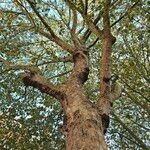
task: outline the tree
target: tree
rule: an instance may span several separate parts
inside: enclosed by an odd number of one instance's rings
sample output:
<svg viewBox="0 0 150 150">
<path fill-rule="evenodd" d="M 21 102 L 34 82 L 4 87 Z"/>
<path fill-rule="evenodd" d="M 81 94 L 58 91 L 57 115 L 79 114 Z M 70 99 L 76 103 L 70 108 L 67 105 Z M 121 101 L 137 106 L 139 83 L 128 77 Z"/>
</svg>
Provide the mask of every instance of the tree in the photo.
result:
<svg viewBox="0 0 150 150">
<path fill-rule="evenodd" d="M 111 30 L 118 23 L 132 12 L 134 8 L 140 5 L 140 1 L 136 1 L 132 3 L 128 2 L 124 2 L 129 5 L 125 13 L 118 18 L 113 18 L 114 23 L 110 23 L 110 14 L 113 14 L 113 10 L 122 11 L 116 8 L 117 4 L 124 6 L 123 2 L 113 1 L 105 0 L 107 1 L 72 1 L 68 0 L 62 1 L 30 1 L 32 0 L 20 1 L 17 0 L 11 4 L 15 8 L 11 9 L 8 9 L 8 5 L 1 7 L 3 8 L 2 12 L 6 14 L 3 24 L 7 23 L 7 29 L 3 28 L 2 39 L 10 39 L 3 45 L 3 57 L 0 59 L 6 69 L 3 73 L 14 70 L 20 83 L 20 73 L 22 74 L 22 80 L 27 89 L 31 86 L 43 93 L 44 93 L 57 99 L 61 105 L 63 112 L 64 123 L 63 124 L 62 131 L 66 140 L 66 149 L 107 149 L 103 134 L 105 134 L 109 125 L 109 117 L 112 104 L 115 99 L 119 98 L 121 90 L 112 80 L 113 77 L 111 73 L 111 61 L 112 47 L 116 40 L 116 38 L 112 35 Z M 100 81 L 100 95 L 97 101 L 91 101 L 88 97 L 86 91 L 85 83 L 88 79 L 89 71 L 89 62 L 92 58 L 90 51 L 96 44 L 98 45 L 100 61 L 99 64 L 100 68 L 98 80 Z M 140 140 L 142 147 L 148 149 L 144 143 Z M 11 92 L 8 91 L 7 95 L 11 100 Z M 119 70 L 114 73 L 120 74 Z M 97 44 L 98 40 L 103 41 Z M 24 73 L 19 71 L 24 69 Z M 59 78 L 55 81 L 54 77 Z M 56 65 L 51 65 L 52 63 L 56 63 Z M 8 84 L 4 86 L 8 88 Z M 56 69 L 58 66 L 60 70 Z"/>
</svg>

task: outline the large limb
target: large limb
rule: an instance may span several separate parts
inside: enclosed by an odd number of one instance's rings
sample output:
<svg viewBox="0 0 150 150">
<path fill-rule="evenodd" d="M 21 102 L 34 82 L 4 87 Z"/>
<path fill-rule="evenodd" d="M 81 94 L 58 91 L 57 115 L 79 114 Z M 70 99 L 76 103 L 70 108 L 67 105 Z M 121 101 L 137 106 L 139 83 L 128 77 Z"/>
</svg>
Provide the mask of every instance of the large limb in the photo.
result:
<svg viewBox="0 0 150 150">
<path fill-rule="evenodd" d="M 110 18 L 109 13 L 110 5 L 111 1 L 110 0 L 106 0 L 104 6 L 103 20 L 103 24 L 104 32 L 103 30 L 102 48 L 102 57 L 101 64 L 100 81 L 100 99 L 98 103 L 98 104 L 102 111 L 102 119 L 104 128 L 104 132 L 106 132 L 106 130 L 109 124 L 109 118 L 110 110 L 112 105 L 111 90 L 111 59 L 112 45 L 114 44 L 115 40 L 115 38 L 111 33 Z"/>
<path fill-rule="evenodd" d="M 1 62 L 6 66 L 7 70 L 7 71 L 14 70 L 25 70 L 25 73 L 22 78 L 25 85 L 27 86 L 31 86 L 38 89 L 39 90 L 43 93 L 49 94 L 49 95 L 54 97 L 60 100 L 62 98 L 62 94 L 60 90 L 60 87 L 55 85 L 54 85 L 48 81 L 47 80 L 46 78 L 42 76 L 40 70 L 36 66 L 30 65 L 18 64 L 14 64 L 6 60 L 1 57 L 0 58 L 0 62 Z"/>
<path fill-rule="evenodd" d="M 60 87 L 55 85 L 54 85 L 44 78 L 44 77 L 37 73 L 32 72 L 28 71 L 30 72 L 27 71 L 24 76 L 23 79 L 24 84 L 27 86 L 31 86 L 38 89 L 39 90 L 43 93 L 45 93 L 58 99 L 61 100 L 63 95 L 62 94 L 60 90 Z"/>
</svg>

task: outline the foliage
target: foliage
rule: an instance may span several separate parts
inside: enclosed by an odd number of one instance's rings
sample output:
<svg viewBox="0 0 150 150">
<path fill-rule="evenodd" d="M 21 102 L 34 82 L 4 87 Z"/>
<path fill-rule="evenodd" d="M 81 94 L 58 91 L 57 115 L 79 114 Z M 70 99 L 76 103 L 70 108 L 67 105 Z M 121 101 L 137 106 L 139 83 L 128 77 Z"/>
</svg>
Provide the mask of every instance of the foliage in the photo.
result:
<svg viewBox="0 0 150 150">
<path fill-rule="evenodd" d="M 70 54 L 62 50 L 56 43 L 41 35 L 41 31 L 46 32 L 44 25 L 32 10 L 26 0 L 18 1 L 7 0 L 0 3 L 0 18 L 1 22 L 0 27 L 0 56 L 4 61 L 0 60 L 0 108 L 0 149 L 55 149 L 64 149 L 64 138 L 60 131 L 63 119 L 63 115 L 59 103 L 54 99 L 45 94 L 41 94 L 38 90 L 30 87 L 25 87 L 22 82 L 23 69 L 19 69 L 15 66 L 10 67 L 8 62 L 20 66 L 24 65 L 29 66 L 36 66 L 40 69 L 42 74 L 55 84 L 63 83 L 72 69 L 72 63 L 70 60 Z M 148 19 L 148 3 L 146 0 L 140 1 L 133 9 L 131 6 L 138 1 L 118 0 L 114 0 L 111 9 L 111 21 L 113 25 L 112 32 L 116 36 L 117 40 L 113 48 L 112 61 L 112 74 L 116 74 L 120 76 L 118 81 L 123 87 L 122 97 L 118 100 L 114 102 L 113 107 L 110 127 L 106 136 L 110 149 L 140 149 L 144 149 L 145 145 L 149 145 L 150 135 L 149 117 L 150 113 L 149 106 L 149 89 L 150 75 L 149 66 L 150 60 L 148 48 L 149 48 Z M 67 27 L 67 23 L 73 24 L 73 17 L 70 13 L 70 10 L 63 0 L 40 0 L 42 1 L 34 0 L 37 9 L 50 25 L 55 32 L 56 35 L 63 39 L 66 43 L 73 44 L 69 30 Z M 87 95 L 93 102 L 97 101 L 99 93 L 97 89 L 99 89 L 99 65 L 101 53 L 101 41 L 96 42 L 93 46 L 91 46 L 97 37 L 92 34 L 84 41 L 89 48 L 90 68 L 89 79 L 85 85 Z M 103 14 L 103 1 L 95 1 L 91 0 L 89 4 L 88 12 L 91 19 L 96 18 L 98 13 Z M 88 28 L 83 18 L 78 14 L 78 35 L 82 40 Z M 76 1 L 76 7 L 82 8 L 80 1 Z M 102 27 L 102 18 L 97 25 Z M 119 21 L 115 23 L 117 19 Z"/>
</svg>

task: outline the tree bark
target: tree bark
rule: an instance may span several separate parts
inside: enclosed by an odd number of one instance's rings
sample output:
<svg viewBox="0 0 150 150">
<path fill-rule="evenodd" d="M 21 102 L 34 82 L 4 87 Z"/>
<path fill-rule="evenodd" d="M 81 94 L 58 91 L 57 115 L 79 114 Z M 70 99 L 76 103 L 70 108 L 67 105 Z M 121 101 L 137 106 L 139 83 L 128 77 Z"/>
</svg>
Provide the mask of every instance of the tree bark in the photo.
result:
<svg viewBox="0 0 150 150">
<path fill-rule="evenodd" d="M 81 51 L 77 51 L 74 55 L 74 69 L 67 83 L 63 86 L 64 98 L 62 102 L 62 106 L 63 106 L 66 119 L 65 119 L 64 123 L 64 127 L 63 131 L 65 132 L 66 140 L 66 150 L 106 150 L 107 148 L 104 138 L 102 122 L 100 109 L 94 104 L 91 103 L 87 98 L 84 93 L 83 86 L 82 88 L 83 84 L 87 79 L 89 70 L 88 67 L 88 57 L 85 52 L 87 52 L 84 50 L 79 50 Z"/>
<path fill-rule="evenodd" d="M 27 73 L 23 79 L 24 82 L 26 86 L 32 86 L 38 89 L 42 92 L 46 93 L 58 99 L 60 102 L 62 106 L 64 113 L 64 124 L 62 129 L 64 136 L 65 134 L 66 142 L 66 150 L 106 150 L 107 146 L 104 139 L 104 129 L 102 125 L 102 118 L 100 109 L 95 105 L 97 104 L 92 104 L 89 99 L 85 96 L 84 92 L 83 85 L 86 81 L 88 78 L 89 70 L 88 61 L 88 57 L 87 53 L 86 48 L 82 47 L 78 47 L 78 48 L 79 49 L 74 52 L 73 57 L 74 65 L 73 70 L 67 81 L 62 85 L 60 86 L 56 86 L 52 85 L 43 77 L 36 72 L 37 73 L 31 72 L 31 71 Z"/>
<path fill-rule="evenodd" d="M 60 60 L 65 62 L 73 60 L 74 65 L 72 73 L 64 84 L 58 86 L 54 85 L 44 78 L 41 74 L 37 68 L 36 69 L 32 66 L 28 65 L 16 65 L 12 64 L 1 58 L 0 59 L 3 63 L 11 69 L 15 70 L 19 69 L 28 70 L 23 78 L 23 81 L 26 86 L 31 86 L 38 89 L 42 92 L 54 97 L 59 100 L 63 109 L 64 113 L 64 123 L 62 131 L 65 136 L 66 140 L 66 150 L 106 150 L 107 146 L 104 137 L 105 132 L 109 125 L 109 117 L 110 111 L 112 104 L 112 100 L 118 97 L 118 95 L 114 95 L 112 99 L 111 78 L 111 56 L 112 46 L 115 42 L 115 38 L 111 33 L 111 27 L 123 18 L 126 14 L 111 25 L 110 26 L 110 21 L 109 12 L 111 4 L 111 0 L 105 0 L 103 9 L 103 31 L 98 27 L 97 23 L 101 16 L 101 12 L 93 22 L 91 18 L 88 14 L 88 4 L 86 0 L 85 7 L 84 11 L 80 9 L 75 5 L 74 1 L 68 0 L 64 0 L 68 5 L 72 12 L 71 18 L 75 18 L 71 22 L 72 28 L 68 25 L 72 39 L 73 44 L 69 44 L 60 38 L 53 30 L 49 24 L 46 20 L 38 11 L 35 4 L 30 0 L 27 0 L 33 11 L 39 19 L 43 25 L 42 28 L 37 28 L 38 33 L 46 37 L 58 45 L 64 50 L 69 52 L 73 56 L 71 58 Z M 88 38 L 91 33 L 94 33 L 98 39 L 102 39 L 102 54 L 100 78 L 100 99 L 97 104 L 91 103 L 84 93 L 83 85 L 88 78 L 89 71 L 87 50 L 83 44 Z M 83 37 L 79 41 L 79 37 L 76 33 L 78 22 L 77 12 L 80 13 L 88 27 L 88 28 Z M 27 18 L 32 22 L 33 26 L 37 26 L 32 19 L 32 14 L 29 18 L 29 12 L 24 11 Z M 18 5 L 25 9 L 21 2 L 17 1 Z M 89 49 L 95 42 L 88 47 Z M 134 7 L 138 2 L 137 2 L 132 6 Z M 43 27 L 45 28 L 43 31 Z"/>
<path fill-rule="evenodd" d="M 82 45 L 75 33 L 76 25 L 76 20 L 74 20 L 74 27 L 71 31 L 72 39 L 74 43 L 74 47 L 62 42 L 54 33 L 50 27 L 42 17 L 36 10 L 30 1 L 29 2 L 32 8 L 44 25 L 48 30 L 50 34 L 48 37 L 55 39 L 55 42 L 63 48 L 67 50 L 73 57 L 73 61 L 74 65 L 73 70 L 71 74 L 67 80 L 63 85 L 57 87 L 49 83 L 38 74 L 33 74 L 32 72 L 24 77 L 24 84 L 32 86 L 38 89 L 42 92 L 46 93 L 58 99 L 60 102 L 64 112 L 64 123 L 62 131 L 65 136 L 66 140 L 66 150 L 107 150 L 107 146 L 104 139 L 104 135 L 109 124 L 109 113 L 111 102 L 110 94 L 111 90 L 110 83 L 110 66 L 111 48 L 114 41 L 114 37 L 110 34 L 109 10 L 109 5 L 110 1 L 107 0 L 104 9 L 104 30 L 102 31 L 96 26 L 91 22 L 87 16 L 83 16 L 87 23 L 91 31 L 96 34 L 100 38 L 103 34 L 103 53 L 102 58 L 101 81 L 101 100 L 99 103 L 99 108 L 96 104 L 92 104 L 89 99 L 85 96 L 84 92 L 83 85 L 88 78 L 89 71 L 88 60 L 88 54 L 87 50 L 83 44 Z M 70 7 L 74 9 L 72 5 L 71 1 L 67 1 Z"/>
<path fill-rule="evenodd" d="M 76 86 L 74 89 L 73 88 L 71 93 L 70 91 L 67 100 L 72 102 L 68 104 L 68 106 L 66 114 L 67 118 L 66 122 L 67 124 L 66 128 L 67 132 L 66 139 L 66 150 L 103 150 L 107 149 L 107 147 L 104 139 L 103 130 L 102 126 L 101 115 L 98 109 L 92 104 L 88 101 L 83 93 L 83 91 L 78 90 Z"/>
<path fill-rule="evenodd" d="M 112 104 L 111 89 L 111 61 L 112 45 L 115 43 L 116 39 L 112 34 L 111 32 L 110 19 L 109 12 L 111 1 L 112 0 L 106 0 L 104 4 L 103 22 L 104 30 L 103 28 L 102 45 L 102 57 L 101 61 L 100 82 L 100 99 L 98 103 L 102 110 L 102 118 L 104 131 L 105 133 L 109 125 L 109 117 Z"/>
</svg>

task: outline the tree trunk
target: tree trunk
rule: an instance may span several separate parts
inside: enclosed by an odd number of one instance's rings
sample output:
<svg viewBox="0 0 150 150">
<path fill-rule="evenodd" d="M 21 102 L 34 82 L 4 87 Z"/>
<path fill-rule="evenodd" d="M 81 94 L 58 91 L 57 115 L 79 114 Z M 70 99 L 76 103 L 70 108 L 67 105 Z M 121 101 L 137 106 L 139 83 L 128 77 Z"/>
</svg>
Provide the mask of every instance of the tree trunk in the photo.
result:
<svg viewBox="0 0 150 150">
<path fill-rule="evenodd" d="M 107 148 L 104 138 L 104 130 L 102 125 L 101 112 L 99 108 L 94 104 L 91 103 L 87 98 L 84 93 L 83 87 L 83 83 L 87 80 L 89 70 L 88 69 L 88 58 L 84 50 L 76 51 L 74 55 L 74 69 L 67 82 L 62 88 L 62 93 L 64 93 L 63 99 L 61 102 L 65 115 L 64 126 L 63 130 L 66 137 L 66 150 L 106 150 Z"/>
<path fill-rule="evenodd" d="M 86 48 L 80 47 L 77 48 L 79 49 L 74 51 L 73 57 L 74 65 L 72 73 L 64 84 L 59 86 L 55 86 L 50 83 L 42 76 L 36 72 L 34 72 L 31 70 L 27 73 L 23 79 L 24 82 L 26 86 L 32 86 L 38 89 L 42 92 L 46 93 L 58 99 L 60 102 L 62 106 L 64 113 L 64 123 L 62 131 L 66 138 L 66 150 L 106 150 L 107 148 L 104 138 L 104 130 L 105 130 L 102 125 L 102 119 L 100 107 L 99 109 L 96 105 L 97 104 L 92 104 L 89 99 L 85 96 L 83 86 L 84 82 L 88 79 L 89 70 L 88 61 L 88 57 L 87 53 Z"/>
<path fill-rule="evenodd" d="M 66 127 L 67 132 L 66 139 L 66 150 L 106 150 L 107 148 L 104 138 L 103 130 L 102 126 L 101 115 L 97 107 L 95 106 L 86 99 L 83 93 L 79 89 L 75 88 L 69 94 L 67 98 L 67 101 L 69 101 L 72 103 L 68 103 L 68 107 L 66 111 L 66 118 L 67 116 L 66 122 L 67 126 Z"/>
</svg>

